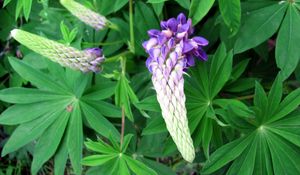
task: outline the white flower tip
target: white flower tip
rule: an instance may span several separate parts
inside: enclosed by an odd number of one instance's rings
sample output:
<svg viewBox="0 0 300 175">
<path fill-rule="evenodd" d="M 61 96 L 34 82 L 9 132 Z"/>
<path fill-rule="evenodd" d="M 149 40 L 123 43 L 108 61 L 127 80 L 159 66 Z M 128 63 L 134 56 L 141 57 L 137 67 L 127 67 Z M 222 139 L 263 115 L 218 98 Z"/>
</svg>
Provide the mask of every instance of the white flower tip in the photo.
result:
<svg viewBox="0 0 300 175">
<path fill-rule="evenodd" d="M 18 31 L 18 29 L 13 29 L 10 33 L 13 38 L 15 37 Z"/>
</svg>

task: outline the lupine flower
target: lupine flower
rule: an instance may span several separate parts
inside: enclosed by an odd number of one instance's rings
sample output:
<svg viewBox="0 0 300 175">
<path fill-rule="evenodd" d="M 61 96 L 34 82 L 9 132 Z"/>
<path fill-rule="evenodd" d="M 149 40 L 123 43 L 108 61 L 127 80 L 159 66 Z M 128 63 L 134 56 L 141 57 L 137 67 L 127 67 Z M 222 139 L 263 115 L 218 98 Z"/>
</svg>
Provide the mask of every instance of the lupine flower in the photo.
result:
<svg viewBox="0 0 300 175">
<path fill-rule="evenodd" d="M 19 29 L 15 29 L 11 31 L 11 36 L 19 42 L 25 46 L 39 54 L 44 56 L 55 62 L 59 63 L 60 65 L 85 72 L 91 71 L 96 72 L 100 71 L 99 64 L 104 61 L 104 57 L 101 49 L 97 48 L 91 48 L 81 51 L 74 48 L 42 37 Z"/>
<path fill-rule="evenodd" d="M 63 6 L 75 16 L 83 22 L 92 27 L 96 29 L 96 30 L 100 30 L 109 25 L 109 21 L 103 16 L 87 8 L 79 3 L 78 3 L 73 0 L 62 0 L 60 1 Z"/>
<path fill-rule="evenodd" d="M 189 36 L 193 34 L 193 30 L 191 19 L 187 19 L 183 14 L 179 14 L 177 19 L 173 18 L 161 22 L 161 31 L 153 29 L 148 31 L 150 38 L 149 40 L 144 42 L 143 46 L 150 57 L 146 60 L 146 65 L 152 74 L 152 81 L 157 94 L 158 101 L 162 110 L 162 115 L 166 123 L 167 128 L 177 147 L 184 159 L 190 162 L 194 161 L 195 153 L 193 143 L 191 138 L 187 120 L 185 103 L 186 99 L 184 92 L 184 82 L 183 75 L 186 69 L 195 64 L 194 57 L 196 57 L 203 61 L 207 60 L 207 56 L 201 47 L 208 45 L 208 42 L 205 38 L 197 36 L 192 38 Z"/>
</svg>

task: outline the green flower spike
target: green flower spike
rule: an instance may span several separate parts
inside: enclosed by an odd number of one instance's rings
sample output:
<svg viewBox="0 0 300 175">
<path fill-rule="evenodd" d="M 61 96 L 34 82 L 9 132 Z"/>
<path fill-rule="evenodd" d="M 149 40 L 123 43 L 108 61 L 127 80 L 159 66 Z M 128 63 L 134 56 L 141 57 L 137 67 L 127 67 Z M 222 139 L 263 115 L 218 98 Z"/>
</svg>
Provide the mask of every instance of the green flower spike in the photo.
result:
<svg viewBox="0 0 300 175">
<path fill-rule="evenodd" d="M 11 36 L 19 42 L 30 49 L 39 54 L 48 58 L 54 62 L 56 62 L 65 67 L 67 67 L 85 72 L 91 71 L 96 72 L 100 71 L 99 64 L 104 61 L 105 58 L 102 54 L 102 50 L 98 48 L 90 48 L 83 51 L 78 50 L 72 47 L 50 40 L 28 32 L 19 29 L 15 29 L 11 31 Z"/>
<path fill-rule="evenodd" d="M 96 29 L 96 30 L 100 30 L 106 27 L 111 27 L 112 24 L 103 16 L 87 8 L 79 3 L 76 2 L 72 0 L 60 0 L 61 4 L 69 11 L 75 16 L 83 22 L 92 27 Z"/>
</svg>

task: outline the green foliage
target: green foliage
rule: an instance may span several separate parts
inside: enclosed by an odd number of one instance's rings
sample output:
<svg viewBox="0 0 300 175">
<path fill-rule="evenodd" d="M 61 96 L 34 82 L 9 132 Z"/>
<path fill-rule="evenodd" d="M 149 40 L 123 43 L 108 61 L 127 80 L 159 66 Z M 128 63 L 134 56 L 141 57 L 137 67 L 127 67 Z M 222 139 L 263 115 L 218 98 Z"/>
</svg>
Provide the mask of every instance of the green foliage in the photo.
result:
<svg viewBox="0 0 300 175">
<path fill-rule="evenodd" d="M 12 135 L 3 149 L 2 156 L 15 151 L 33 140 L 38 139 L 33 156 L 32 171 L 34 175 L 48 159 L 57 153 L 58 146 L 62 144 L 66 146 L 73 166 L 76 174 L 80 174 L 81 170 L 80 160 L 82 155 L 83 129 L 83 120 L 87 120 L 87 125 L 103 136 L 107 137 L 111 136 L 116 139 L 120 138 L 119 133 L 113 125 L 92 105 L 94 101 L 103 100 L 110 97 L 114 91 L 103 97 L 90 98 L 92 93 L 97 93 L 104 90 L 99 87 L 95 90 L 87 90 L 90 86 L 91 76 L 84 75 L 78 72 L 74 72 L 70 70 L 65 71 L 57 65 L 51 62 L 52 67 L 48 74 L 46 74 L 15 58 L 10 58 L 10 62 L 13 68 L 24 78 L 40 89 L 16 88 L 5 89 L 1 91 L 1 100 L 12 103 L 16 103 L 1 114 L 0 124 L 13 125 L 20 124 Z M 61 74 L 54 74 L 50 71 L 56 71 L 61 70 Z M 114 89 L 115 84 L 111 84 L 111 89 Z M 54 77 L 61 81 L 54 81 Z M 66 144 L 61 143 L 66 141 Z"/>
<path fill-rule="evenodd" d="M 276 174 L 300 174 L 300 110 L 300 91 L 299 87 L 300 73 L 298 44 L 300 40 L 300 0 L 260 0 L 174 0 L 75 0 L 85 7 L 104 16 L 109 21 L 103 30 L 95 30 L 72 15 L 59 1 L 39 0 L 2 0 L 0 12 L 0 143 L 1 152 L 0 174 L 44 174 L 131 175 L 217 174 L 249 175 Z M 166 128 L 151 80 L 151 76 L 145 66 L 146 54 L 141 44 L 149 38 L 147 32 L 151 29 L 160 29 L 160 21 L 176 16 L 181 12 L 190 17 L 195 28 L 195 36 L 203 36 L 209 40 L 209 46 L 204 49 L 209 55 L 208 62 L 196 61 L 194 66 L 186 70 L 185 83 L 186 106 L 190 129 L 196 151 L 196 157 L 193 163 L 187 163 L 181 157 Z M 10 30 L 18 28 L 81 50 L 96 47 L 102 48 L 106 59 L 99 74 L 83 73 L 62 67 L 14 41 L 10 36 Z"/>
<path fill-rule="evenodd" d="M 266 94 L 259 83 L 256 84 L 256 91 L 254 99 L 255 102 L 253 108 L 255 112 L 255 118 L 235 118 L 239 120 L 235 120 L 232 116 L 237 115 L 227 110 L 225 114 L 229 118 L 230 115 L 233 120 L 228 123 L 231 125 L 235 125 L 239 129 L 246 130 L 245 135 L 221 147 L 213 153 L 203 168 L 203 174 L 209 174 L 219 169 L 230 162 L 233 162 L 230 167 L 227 173 L 232 174 L 286 174 L 300 173 L 300 169 L 296 167 L 299 162 L 299 150 L 295 147 L 299 146 L 299 132 L 294 128 L 299 128 L 299 111 L 292 112 L 300 105 L 300 98 L 299 89 L 292 92 L 285 98 L 281 102 L 282 86 L 282 82 L 277 77 L 268 96 Z M 289 103 L 291 98 L 293 99 L 293 103 Z"/>
<path fill-rule="evenodd" d="M 142 174 L 157 175 L 157 173 L 153 170 L 152 169 L 147 167 L 146 165 L 139 161 L 126 154 L 127 149 L 130 142 L 133 136 L 134 135 L 126 135 L 124 138 L 124 142 L 121 148 L 117 147 L 111 146 L 101 141 L 101 140 L 97 142 L 94 142 L 90 140 L 89 141 L 85 143 L 88 149 L 96 152 L 101 154 L 88 156 L 83 159 L 82 162 L 83 165 L 94 166 L 101 166 L 99 165 L 114 167 L 109 171 L 105 173 L 112 174 L 130 174 L 130 170 L 136 174 Z M 118 143 L 114 143 L 115 146 Z"/>
</svg>

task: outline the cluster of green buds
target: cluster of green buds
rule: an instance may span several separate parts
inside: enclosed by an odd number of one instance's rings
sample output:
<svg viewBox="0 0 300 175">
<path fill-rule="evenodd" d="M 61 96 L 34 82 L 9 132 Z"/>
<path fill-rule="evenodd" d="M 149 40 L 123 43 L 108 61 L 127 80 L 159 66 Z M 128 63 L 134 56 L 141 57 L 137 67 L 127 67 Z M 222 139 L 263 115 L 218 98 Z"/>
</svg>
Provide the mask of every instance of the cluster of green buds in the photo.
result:
<svg viewBox="0 0 300 175">
<path fill-rule="evenodd" d="M 99 64 L 104 61 L 104 57 L 101 49 L 97 48 L 92 48 L 81 51 L 77 49 L 48 39 L 28 32 L 19 29 L 15 29 L 11 31 L 11 36 L 15 39 L 22 44 L 35 52 L 48 58 L 54 62 L 56 62 L 63 66 L 78 70 L 85 72 L 91 71 L 96 72 L 100 71 Z"/>
<path fill-rule="evenodd" d="M 110 23 L 104 16 L 103 16 L 87 8 L 79 3 L 78 3 L 73 0 L 60 0 L 61 4 L 70 12 L 80 20 L 86 24 L 96 29 L 97 30 L 101 30 L 111 24 Z"/>
<path fill-rule="evenodd" d="M 11 36 L 23 45 L 34 51 L 39 54 L 44 56 L 55 62 L 59 63 L 60 65 L 84 72 L 90 72 L 88 71 L 96 72 L 100 71 L 100 65 L 105 59 L 102 52 L 101 48 L 89 48 L 82 51 L 77 49 L 57 42 L 22 30 L 15 29 L 11 31 Z M 61 4 L 75 16 L 83 22 L 94 28 L 98 30 L 104 29 L 106 27 L 112 27 L 111 23 L 103 16 L 93 11 L 78 3 L 73 0 L 60 0 Z"/>
</svg>

